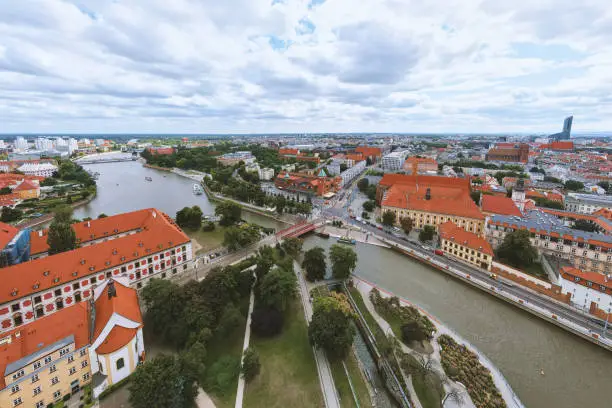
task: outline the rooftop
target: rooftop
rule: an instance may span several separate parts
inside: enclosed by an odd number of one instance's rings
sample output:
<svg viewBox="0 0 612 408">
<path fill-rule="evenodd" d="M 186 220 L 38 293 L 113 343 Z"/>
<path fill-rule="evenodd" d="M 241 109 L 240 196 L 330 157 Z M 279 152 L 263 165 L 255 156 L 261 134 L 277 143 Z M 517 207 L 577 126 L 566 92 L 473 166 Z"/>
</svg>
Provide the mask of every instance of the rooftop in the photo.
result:
<svg viewBox="0 0 612 408">
<path fill-rule="evenodd" d="M 441 238 L 444 239 L 455 242 L 458 244 L 488 255 L 493 256 L 493 251 L 490 244 L 484 239 L 473 233 L 466 231 L 450 221 L 444 223 L 439 225 L 439 233 Z"/>
<path fill-rule="evenodd" d="M 20 230 L 8 224 L 0 222 L 0 250 L 4 249 L 11 240 L 16 236 L 19 231 Z"/>
<path fill-rule="evenodd" d="M 592 283 L 596 285 L 593 289 L 603 292 L 612 293 L 612 279 L 600 273 L 594 272 L 583 271 L 579 269 L 575 268 L 571 266 L 564 266 L 560 268 L 561 276 L 567 279 L 567 277 L 575 281 L 574 277 L 575 278 L 579 278 Z"/>
<path fill-rule="evenodd" d="M 514 216 L 522 216 L 521 212 L 512 199 L 507 197 L 484 194 L 482 196 L 481 207 L 483 212 L 505 215 Z"/>
</svg>

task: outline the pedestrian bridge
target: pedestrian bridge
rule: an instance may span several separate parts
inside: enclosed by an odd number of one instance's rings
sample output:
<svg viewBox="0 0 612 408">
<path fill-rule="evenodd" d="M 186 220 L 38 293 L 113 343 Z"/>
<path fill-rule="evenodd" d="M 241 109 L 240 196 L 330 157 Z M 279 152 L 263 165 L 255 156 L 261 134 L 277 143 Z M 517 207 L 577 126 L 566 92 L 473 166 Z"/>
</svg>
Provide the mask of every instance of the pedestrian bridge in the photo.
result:
<svg viewBox="0 0 612 408">
<path fill-rule="evenodd" d="M 298 223 L 276 233 L 276 237 L 279 239 L 293 237 L 299 237 L 307 233 L 316 229 L 318 222 L 316 221 L 309 222 L 303 221 L 305 222 Z"/>
<path fill-rule="evenodd" d="M 112 163 L 123 162 L 136 161 L 138 157 L 134 156 L 133 157 L 117 158 L 113 158 L 93 159 L 89 159 L 75 160 L 74 162 L 81 165 L 86 164 L 93 164 Z"/>
</svg>

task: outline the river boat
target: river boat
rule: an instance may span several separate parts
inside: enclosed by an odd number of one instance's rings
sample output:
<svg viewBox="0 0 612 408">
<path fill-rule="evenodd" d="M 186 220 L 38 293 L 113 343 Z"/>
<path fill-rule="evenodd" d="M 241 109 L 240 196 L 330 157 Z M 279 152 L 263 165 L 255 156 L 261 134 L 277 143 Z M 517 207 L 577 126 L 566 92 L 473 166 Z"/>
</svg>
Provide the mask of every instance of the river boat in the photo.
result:
<svg viewBox="0 0 612 408">
<path fill-rule="evenodd" d="M 345 236 L 341 236 L 343 237 L 339 237 L 337 241 L 340 243 L 351 245 L 355 245 L 356 244 L 356 240 Z"/>
<path fill-rule="evenodd" d="M 326 232 L 316 232 L 316 235 L 323 238 L 327 238 L 326 239 L 330 237 L 330 234 Z"/>
<path fill-rule="evenodd" d="M 149 176 L 145 177 L 145 180 L 151 182 L 152 181 L 152 177 L 147 177 Z"/>
<path fill-rule="evenodd" d="M 193 190 L 194 194 L 199 195 L 203 194 L 203 190 L 201 186 L 202 185 L 196 184 L 193 185 Z"/>
</svg>

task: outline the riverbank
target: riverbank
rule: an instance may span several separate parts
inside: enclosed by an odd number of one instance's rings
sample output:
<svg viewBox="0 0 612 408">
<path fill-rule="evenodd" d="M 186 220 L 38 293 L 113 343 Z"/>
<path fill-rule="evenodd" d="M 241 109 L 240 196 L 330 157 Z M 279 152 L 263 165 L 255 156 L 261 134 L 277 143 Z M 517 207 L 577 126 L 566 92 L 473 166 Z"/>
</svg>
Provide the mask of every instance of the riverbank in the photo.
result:
<svg viewBox="0 0 612 408">
<path fill-rule="evenodd" d="M 22 223 L 17 223 L 15 226 L 21 229 L 26 228 L 31 228 L 49 222 L 54 218 L 54 214 L 51 212 L 36 218 L 28 220 Z M 70 204 L 73 210 L 85 205 L 92 201 L 96 196 L 95 193 L 86 199 Z"/>
<path fill-rule="evenodd" d="M 426 311 L 402 297 L 398 297 L 401 304 L 416 307 L 421 313 L 429 318 L 435 326 L 437 331 L 431 343 L 434 350 L 432 358 L 436 363 L 436 371 L 445 374 L 440 364 L 440 347 L 437 340 L 441 335 L 447 335 L 453 338 L 457 343 L 464 344 L 471 350 L 478 355 L 481 364 L 490 371 L 491 375 L 496 386 L 509 408 L 524 408 L 524 406 L 503 375 L 484 354 L 479 351 L 466 340 L 452 330 L 435 317 Z M 377 312 L 369 299 L 369 295 L 372 289 L 376 288 L 383 297 L 391 297 L 396 295 L 385 289 L 357 276 L 353 276 L 354 285 L 362 295 L 365 306 L 385 332 L 392 332 L 389 323 L 380 316 Z M 410 350 L 410 354 L 414 354 L 413 350 L 402 344 L 403 348 Z M 474 405 L 462 405 L 467 408 Z M 470 398 L 465 394 L 463 398 Z"/>
</svg>

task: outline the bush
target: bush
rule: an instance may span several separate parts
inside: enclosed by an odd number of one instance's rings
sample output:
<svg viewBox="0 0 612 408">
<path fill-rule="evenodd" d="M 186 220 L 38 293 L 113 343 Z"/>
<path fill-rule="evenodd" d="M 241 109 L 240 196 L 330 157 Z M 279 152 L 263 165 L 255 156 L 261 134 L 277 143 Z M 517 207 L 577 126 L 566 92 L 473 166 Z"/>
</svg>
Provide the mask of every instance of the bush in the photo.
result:
<svg viewBox="0 0 612 408">
<path fill-rule="evenodd" d="M 282 313 L 276 309 L 263 307 L 258 307 L 253 311 L 251 324 L 251 328 L 254 334 L 261 337 L 271 337 L 279 334 L 282 330 L 284 322 L 284 317 Z"/>
<path fill-rule="evenodd" d="M 253 348 L 249 347 L 244 353 L 243 359 L 242 370 L 242 374 L 246 382 L 249 382 L 253 379 L 260 373 L 261 365 L 258 354 Z"/>
<path fill-rule="evenodd" d="M 212 391 L 217 393 L 223 395 L 233 387 L 236 378 L 240 372 L 240 358 L 227 355 L 218 359 L 208 370 L 208 374 L 206 380 L 206 387 Z"/>
<path fill-rule="evenodd" d="M 202 230 L 206 232 L 214 231 L 215 229 L 215 223 L 213 222 L 208 221 L 203 224 Z"/>
<path fill-rule="evenodd" d="M 65 402 L 69 400 L 70 400 L 71 396 L 71 394 L 66 394 L 65 396 L 64 394 L 63 401 Z"/>
</svg>

